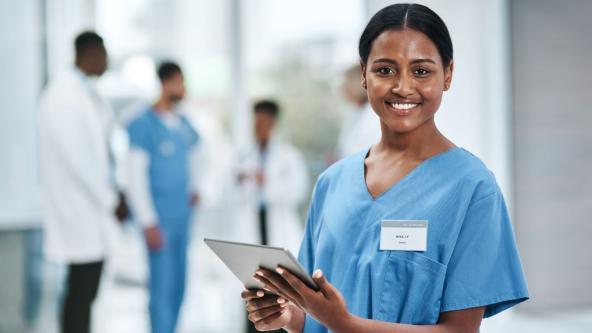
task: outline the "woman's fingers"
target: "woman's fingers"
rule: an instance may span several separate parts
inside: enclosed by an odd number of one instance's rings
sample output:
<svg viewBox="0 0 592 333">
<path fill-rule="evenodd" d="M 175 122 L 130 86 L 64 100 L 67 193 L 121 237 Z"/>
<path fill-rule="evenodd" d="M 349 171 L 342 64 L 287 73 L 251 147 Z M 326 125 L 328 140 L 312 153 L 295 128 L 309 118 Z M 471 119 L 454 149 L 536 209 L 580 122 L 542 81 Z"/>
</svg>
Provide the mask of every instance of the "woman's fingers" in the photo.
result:
<svg viewBox="0 0 592 333">
<path fill-rule="evenodd" d="M 263 331 L 274 330 L 279 328 L 277 324 L 274 323 L 283 315 L 283 312 L 276 312 L 276 313 L 269 315 L 269 316 L 254 323 L 255 327 L 258 331 Z"/>
<path fill-rule="evenodd" d="M 265 294 L 263 290 L 243 290 L 245 291 L 241 292 L 241 298 L 243 298 L 245 300 L 249 300 L 263 297 Z"/>
<path fill-rule="evenodd" d="M 291 288 L 293 290 L 297 293 L 300 298 L 309 298 L 315 292 L 311 288 L 306 285 L 301 279 L 291 273 L 286 269 L 282 267 L 278 267 L 276 270 L 279 275 L 286 281 Z"/>
<path fill-rule="evenodd" d="M 275 293 L 282 296 L 291 301 L 297 305 L 302 305 L 302 298 L 299 293 L 296 292 L 285 279 L 278 275 L 267 270 L 263 269 L 259 269 L 255 274 L 255 278 L 257 278 L 270 289 Z"/>
<path fill-rule="evenodd" d="M 278 296 L 277 303 L 280 304 L 291 302 L 299 307 L 299 303 L 294 299 L 288 296 L 281 290 L 276 287 L 269 281 L 264 278 L 259 276 L 257 279 L 258 280 L 267 287 L 264 289 Z"/>
<path fill-rule="evenodd" d="M 265 297 L 256 299 L 254 298 L 247 301 L 248 319 L 253 322 L 256 328 L 261 331 L 280 328 L 285 324 L 281 322 L 281 315 L 284 314 L 289 303 L 282 298 L 275 295 L 266 294 Z M 243 292 L 244 296 L 249 296 L 248 292 Z"/>
<path fill-rule="evenodd" d="M 285 297 L 281 290 L 270 281 L 264 277 L 256 274 L 254 274 L 253 277 L 255 279 L 259 282 L 264 286 L 263 288 L 264 290 L 272 293 L 279 296 Z"/>
<path fill-rule="evenodd" d="M 257 299 L 253 299 L 248 301 L 246 305 L 247 311 L 251 312 L 260 310 L 266 308 L 268 308 L 276 306 L 286 306 L 288 303 L 284 301 L 280 302 L 278 301 L 279 297 L 275 296 L 265 297 L 267 298 Z"/>
<path fill-rule="evenodd" d="M 325 297 L 329 299 L 333 299 L 336 295 L 336 291 L 334 287 L 329 283 L 324 275 L 320 269 L 317 269 L 313 274 L 312 278 L 316 283 L 319 287 L 321 292 L 325 295 Z"/>
<path fill-rule="evenodd" d="M 281 305 L 277 304 L 275 304 L 275 305 L 257 310 L 258 311 L 249 311 L 249 315 L 248 316 L 249 320 L 255 323 L 264 319 L 270 316 L 278 313 L 281 315 L 283 312 L 285 307 Z"/>
</svg>

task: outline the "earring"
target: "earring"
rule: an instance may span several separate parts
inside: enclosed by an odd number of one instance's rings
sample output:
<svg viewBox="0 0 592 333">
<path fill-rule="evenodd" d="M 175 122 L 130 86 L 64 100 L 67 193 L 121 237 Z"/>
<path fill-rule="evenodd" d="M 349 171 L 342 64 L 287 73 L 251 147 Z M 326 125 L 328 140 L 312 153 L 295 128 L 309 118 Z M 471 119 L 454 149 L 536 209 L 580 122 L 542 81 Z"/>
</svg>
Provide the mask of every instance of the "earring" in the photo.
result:
<svg viewBox="0 0 592 333">
<path fill-rule="evenodd" d="M 362 80 L 361 84 L 364 89 L 367 89 L 367 85 L 365 80 Z"/>
</svg>

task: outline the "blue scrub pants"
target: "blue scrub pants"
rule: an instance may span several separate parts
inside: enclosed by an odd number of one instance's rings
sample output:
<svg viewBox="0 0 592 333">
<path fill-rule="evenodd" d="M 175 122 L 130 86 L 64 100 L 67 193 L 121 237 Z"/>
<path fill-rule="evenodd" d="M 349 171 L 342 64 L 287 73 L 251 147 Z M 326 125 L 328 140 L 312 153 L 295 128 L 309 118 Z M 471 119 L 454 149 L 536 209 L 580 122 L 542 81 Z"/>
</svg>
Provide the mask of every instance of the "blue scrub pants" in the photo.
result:
<svg viewBox="0 0 592 333">
<path fill-rule="evenodd" d="M 24 262 L 24 268 L 25 284 L 23 310 L 23 314 L 27 328 L 32 329 L 36 322 L 39 315 L 39 310 L 41 302 L 43 278 L 43 233 L 41 229 L 34 228 L 24 232 L 24 251 L 25 255 Z"/>
<path fill-rule="evenodd" d="M 161 229 L 164 234 L 164 246 L 155 251 L 149 250 L 149 311 L 152 333 L 174 333 L 179 313 L 182 303 L 184 295 L 186 278 L 186 264 L 189 223 L 190 218 L 182 219 L 160 221 L 160 225 Z"/>
</svg>

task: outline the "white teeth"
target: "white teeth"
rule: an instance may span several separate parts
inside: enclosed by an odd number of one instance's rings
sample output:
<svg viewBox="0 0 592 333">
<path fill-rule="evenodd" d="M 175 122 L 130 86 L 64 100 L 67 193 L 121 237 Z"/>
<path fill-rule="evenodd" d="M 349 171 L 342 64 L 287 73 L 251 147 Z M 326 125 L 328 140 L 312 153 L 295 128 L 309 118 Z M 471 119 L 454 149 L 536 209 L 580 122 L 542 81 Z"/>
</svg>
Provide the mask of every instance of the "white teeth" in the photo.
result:
<svg viewBox="0 0 592 333">
<path fill-rule="evenodd" d="M 400 109 L 405 110 L 410 109 L 417 106 L 419 104 L 407 104 L 391 103 L 391 106 L 396 109 Z"/>
</svg>

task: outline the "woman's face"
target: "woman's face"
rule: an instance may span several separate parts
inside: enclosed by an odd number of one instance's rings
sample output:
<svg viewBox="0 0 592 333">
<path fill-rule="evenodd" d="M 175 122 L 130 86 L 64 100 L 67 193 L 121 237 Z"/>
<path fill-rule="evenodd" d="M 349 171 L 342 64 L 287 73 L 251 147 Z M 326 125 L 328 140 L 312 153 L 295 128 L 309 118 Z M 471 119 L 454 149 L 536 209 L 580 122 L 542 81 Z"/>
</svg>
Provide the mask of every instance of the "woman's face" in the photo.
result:
<svg viewBox="0 0 592 333">
<path fill-rule="evenodd" d="M 383 124 L 383 130 L 385 125 L 392 131 L 403 134 L 414 130 L 433 118 L 441 102 L 443 92 L 449 88 L 452 76 L 453 63 L 444 69 L 440 55 L 435 45 L 425 34 L 413 29 L 385 31 L 374 40 L 367 63 L 362 65 L 362 81 L 366 83 L 369 102 Z"/>
</svg>

